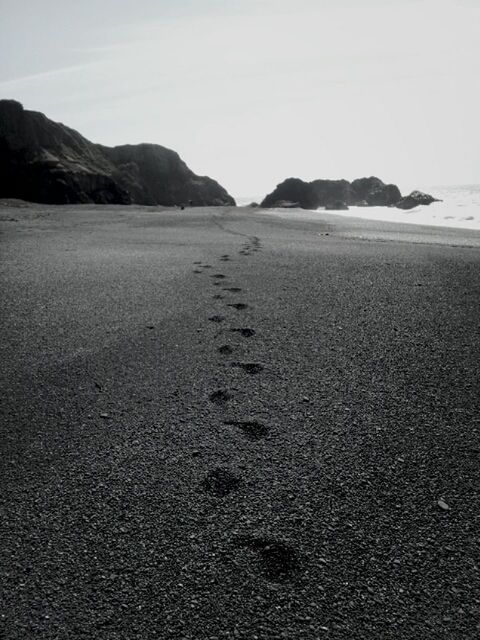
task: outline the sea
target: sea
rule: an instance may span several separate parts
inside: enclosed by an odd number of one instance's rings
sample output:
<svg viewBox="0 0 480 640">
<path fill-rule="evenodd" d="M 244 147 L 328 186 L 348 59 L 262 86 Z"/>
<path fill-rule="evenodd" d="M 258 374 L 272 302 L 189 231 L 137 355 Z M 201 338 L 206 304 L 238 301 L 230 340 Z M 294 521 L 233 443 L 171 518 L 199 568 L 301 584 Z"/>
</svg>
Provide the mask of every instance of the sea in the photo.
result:
<svg viewBox="0 0 480 640">
<path fill-rule="evenodd" d="M 419 189 L 441 200 L 428 206 L 420 206 L 407 211 L 390 207 L 350 207 L 348 211 L 335 211 L 334 214 L 346 217 L 355 217 L 376 220 L 413 224 L 430 225 L 440 227 L 448 227 L 480 230 L 480 184 L 467 185 L 443 186 L 442 187 L 428 186 Z M 253 202 L 261 202 L 264 196 L 235 198 L 239 206 L 245 206 Z M 324 212 L 324 208 L 317 210 Z"/>
</svg>

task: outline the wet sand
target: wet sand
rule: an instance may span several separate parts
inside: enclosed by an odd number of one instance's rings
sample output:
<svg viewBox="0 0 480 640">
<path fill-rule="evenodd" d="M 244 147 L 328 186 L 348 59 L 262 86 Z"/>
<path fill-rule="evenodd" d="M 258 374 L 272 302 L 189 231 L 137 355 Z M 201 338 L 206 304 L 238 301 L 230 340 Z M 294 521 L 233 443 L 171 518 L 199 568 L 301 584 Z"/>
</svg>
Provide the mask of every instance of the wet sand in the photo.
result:
<svg viewBox="0 0 480 640">
<path fill-rule="evenodd" d="M 0 634 L 2 638 L 201 639 L 206 638 L 465 639 L 477 637 L 480 601 L 478 568 L 480 303 L 480 232 L 390 224 L 319 214 L 317 221 L 289 211 L 287 217 L 245 209 L 158 209 L 123 207 L 33 207 L 0 207 L 2 314 L 2 417 L 1 498 L 2 522 Z"/>
</svg>

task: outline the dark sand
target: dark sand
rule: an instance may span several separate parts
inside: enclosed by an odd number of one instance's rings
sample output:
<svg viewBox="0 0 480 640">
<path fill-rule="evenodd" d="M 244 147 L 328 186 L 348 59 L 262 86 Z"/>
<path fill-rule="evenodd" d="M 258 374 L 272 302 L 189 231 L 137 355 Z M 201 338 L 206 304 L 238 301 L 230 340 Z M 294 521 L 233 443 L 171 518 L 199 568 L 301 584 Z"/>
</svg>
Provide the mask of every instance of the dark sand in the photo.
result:
<svg viewBox="0 0 480 640">
<path fill-rule="evenodd" d="M 318 639 L 472 639 L 478 637 L 480 616 L 479 567 L 479 363 L 480 233 L 373 223 L 319 214 L 319 222 L 280 219 L 251 210 L 203 209 L 176 211 L 121 207 L 51 207 L 1 208 L 2 355 L 1 562 L 1 639 Z"/>
</svg>

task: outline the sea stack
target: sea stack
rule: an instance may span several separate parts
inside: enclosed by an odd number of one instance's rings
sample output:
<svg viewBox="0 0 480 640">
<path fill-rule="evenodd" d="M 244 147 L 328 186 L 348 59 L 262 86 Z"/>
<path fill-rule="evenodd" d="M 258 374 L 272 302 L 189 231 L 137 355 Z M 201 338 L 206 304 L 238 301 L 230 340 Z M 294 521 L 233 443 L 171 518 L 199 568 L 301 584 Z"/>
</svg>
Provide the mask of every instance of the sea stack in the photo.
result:
<svg viewBox="0 0 480 640">
<path fill-rule="evenodd" d="M 326 180 L 322 179 L 306 182 L 297 178 L 289 178 L 278 184 L 274 191 L 267 195 L 260 205 L 264 208 L 286 207 L 284 203 L 306 209 L 315 209 L 322 207 L 333 210 L 345 209 L 349 206 L 397 206 L 404 209 L 412 208 L 420 204 L 426 205 L 437 200 L 431 196 L 418 192 L 414 192 L 403 199 L 399 188 L 394 184 L 387 184 L 377 177 L 372 177 L 356 179 L 352 182 L 343 179 L 337 180 Z"/>
</svg>

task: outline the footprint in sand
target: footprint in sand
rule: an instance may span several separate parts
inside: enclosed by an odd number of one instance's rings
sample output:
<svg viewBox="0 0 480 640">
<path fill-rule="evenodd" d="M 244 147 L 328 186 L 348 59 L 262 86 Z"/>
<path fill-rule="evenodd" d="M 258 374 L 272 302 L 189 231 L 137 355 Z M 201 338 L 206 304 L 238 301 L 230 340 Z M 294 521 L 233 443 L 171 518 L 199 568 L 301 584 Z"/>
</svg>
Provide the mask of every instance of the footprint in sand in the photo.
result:
<svg viewBox="0 0 480 640">
<path fill-rule="evenodd" d="M 227 277 L 223 274 L 214 274 L 210 277 L 212 278 L 217 279 L 224 279 Z"/>
<path fill-rule="evenodd" d="M 231 303 L 227 306 L 237 309 L 235 310 L 244 310 L 248 308 L 249 306 L 248 304 L 244 303 Z"/>
<path fill-rule="evenodd" d="M 224 287 L 223 290 L 233 293 L 237 293 L 242 291 L 242 289 L 238 287 Z"/>
<path fill-rule="evenodd" d="M 233 328 L 229 329 L 230 332 L 234 332 L 238 333 L 243 337 L 247 338 L 252 337 L 256 334 L 255 330 L 245 327 L 243 328 Z"/>
<path fill-rule="evenodd" d="M 221 294 L 215 294 L 214 296 L 213 294 L 213 299 L 220 300 L 220 299 L 224 299 L 224 296 Z"/>
<path fill-rule="evenodd" d="M 193 273 L 199 274 L 203 272 L 199 269 L 195 269 L 194 271 L 193 269 Z"/>
<path fill-rule="evenodd" d="M 225 425 L 238 428 L 246 438 L 252 441 L 257 441 L 263 439 L 268 435 L 270 430 L 268 426 L 256 420 L 229 420 L 224 422 Z"/>
<path fill-rule="evenodd" d="M 229 400 L 233 399 L 233 394 L 229 390 L 225 389 L 220 389 L 215 391 L 209 395 L 209 400 L 213 403 L 218 405 L 222 405 L 226 404 Z"/>
<path fill-rule="evenodd" d="M 230 471 L 227 467 L 218 467 L 208 472 L 202 483 L 203 488 L 205 492 L 217 497 L 223 497 L 238 487 L 241 483 L 241 479 Z"/>
<path fill-rule="evenodd" d="M 268 536 L 240 536 L 235 541 L 235 547 L 247 549 L 256 555 L 260 570 L 268 580 L 275 582 L 283 582 L 293 579 L 300 570 L 300 564 L 297 552 L 293 546 L 287 542 Z"/>
<path fill-rule="evenodd" d="M 233 353 L 233 348 L 229 345 L 223 345 L 217 348 L 218 352 L 222 354 L 223 355 L 229 355 Z"/>
<path fill-rule="evenodd" d="M 217 323 L 220 323 L 226 320 L 225 316 L 218 315 L 214 315 L 210 317 L 209 316 L 209 321 Z"/>
<path fill-rule="evenodd" d="M 264 370 L 264 365 L 254 362 L 232 362 L 230 366 L 240 368 L 250 375 L 254 375 L 259 373 Z"/>
</svg>

